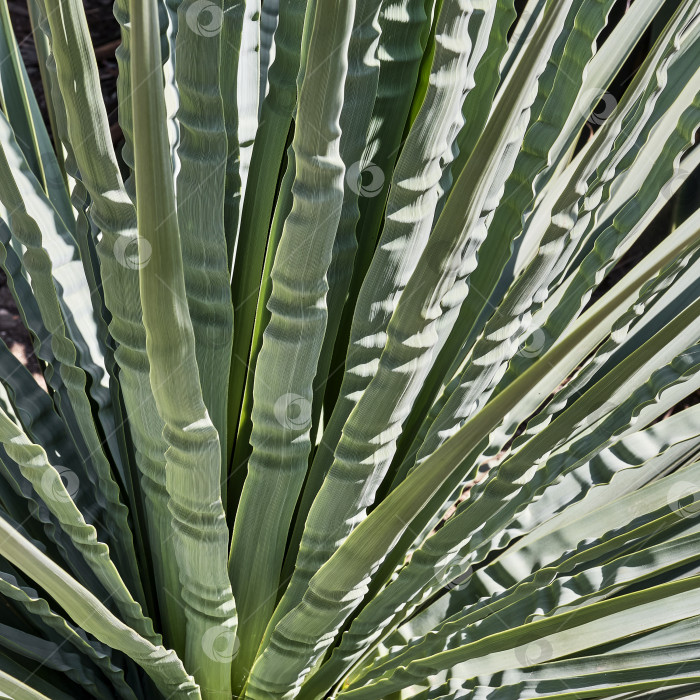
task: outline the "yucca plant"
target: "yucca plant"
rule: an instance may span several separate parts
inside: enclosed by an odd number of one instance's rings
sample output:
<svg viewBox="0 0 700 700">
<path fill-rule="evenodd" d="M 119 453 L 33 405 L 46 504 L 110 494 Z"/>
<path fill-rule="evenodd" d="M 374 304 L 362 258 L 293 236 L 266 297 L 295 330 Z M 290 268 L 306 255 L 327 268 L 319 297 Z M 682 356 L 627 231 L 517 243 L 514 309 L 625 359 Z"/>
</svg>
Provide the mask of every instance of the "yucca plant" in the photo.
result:
<svg viewBox="0 0 700 700">
<path fill-rule="evenodd" d="M 40 363 L 47 389 L 0 344 L 0 696 L 16 700 L 281 698 L 359 700 L 414 698 L 686 698 L 700 692 L 700 411 L 690 398 L 700 387 L 700 211 L 692 174 L 700 160 L 693 138 L 700 124 L 700 0 L 308 0 L 117 0 L 119 124 L 125 140 L 115 150 L 81 0 L 29 0 L 49 127 L 24 69 L 6 0 L 0 0 L 0 262 Z"/>
</svg>

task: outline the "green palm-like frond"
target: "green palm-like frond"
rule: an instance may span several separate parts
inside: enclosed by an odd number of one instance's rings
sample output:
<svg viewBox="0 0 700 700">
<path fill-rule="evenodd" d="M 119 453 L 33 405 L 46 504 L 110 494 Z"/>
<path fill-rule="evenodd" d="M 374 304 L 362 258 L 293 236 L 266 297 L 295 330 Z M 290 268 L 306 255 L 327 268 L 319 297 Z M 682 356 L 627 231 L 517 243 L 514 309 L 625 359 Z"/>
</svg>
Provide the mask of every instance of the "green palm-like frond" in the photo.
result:
<svg viewBox="0 0 700 700">
<path fill-rule="evenodd" d="M 0 696 L 23 700 L 184 698 L 210 700 L 372 699 L 685 698 L 700 693 L 700 409 L 700 211 L 697 206 L 700 112 L 700 0 L 341 0 L 116 0 L 119 144 L 115 145 L 81 0 L 27 0 L 45 100 L 37 100 L 12 28 L 11 2 L 0 0 L 0 263 L 47 387 L 0 342 Z"/>
</svg>

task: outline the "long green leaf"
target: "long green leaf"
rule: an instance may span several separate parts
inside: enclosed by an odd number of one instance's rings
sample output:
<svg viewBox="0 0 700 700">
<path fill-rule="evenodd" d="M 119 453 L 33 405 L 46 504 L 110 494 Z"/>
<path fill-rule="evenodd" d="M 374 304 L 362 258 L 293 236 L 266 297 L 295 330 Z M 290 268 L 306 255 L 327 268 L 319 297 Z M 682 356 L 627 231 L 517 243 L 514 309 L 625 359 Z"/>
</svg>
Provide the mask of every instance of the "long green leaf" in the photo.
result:
<svg viewBox="0 0 700 700">
<path fill-rule="evenodd" d="M 528 649 L 547 630 L 547 643 L 553 651 L 549 654 L 557 658 L 586 649 L 599 643 L 663 625 L 669 622 L 697 615 L 696 578 L 689 578 L 588 606 L 561 615 L 532 622 L 513 631 L 508 630 L 456 649 L 414 662 L 386 678 L 364 687 L 342 693 L 339 697 L 366 700 L 385 698 L 386 694 L 411 685 L 422 678 L 432 675 L 446 666 L 460 664 L 454 673 L 457 677 L 466 680 L 479 674 L 486 674 L 527 665 Z"/>
<path fill-rule="evenodd" d="M 139 3 L 132 0 L 130 6 L 132 21 L 132 68 L 134 137 L 138 230 L 153 252 L 152 258 L 141 253 L 139 275 L 151 384 L 168 446 L 166 453 L 166 485 L 170 499 L 168 504 L 173 520 L 174 551 L 179 565 L 186 627 L 185 663 L 196 671 L 205 698 L 229 697 L 237 615 L 227 572 L 228 534 L 221 498 L 221 449 L 218 435 L 204 404 L 195 354 L 195 337 L 188 309 L 166 122 L 166 112 L 161 85 L 156 2 Z"/>
<path fill-rule="evenodd" d="M 225 493 L 226 479 L 225 454 L 227 400 L 220 386 L 228 384 L 233 326 L 233 311 L 231 303 L 229 270 L 223 217 L 228 143 L 220 88 L 219 57 L 221 50 L 221 31 L 206 31 L 202 26 L 203 17 L 192 17 L 196 5 L 181 2 L 178 11 L 178 30 L 176 43 L 175 74 L 180 102 L 177 114 L 180 137 L 177 152 L 179 163 L 176 185 L 177 193 L 177 216 L 189 311 L 195 336 L 196 357 L 204 403 L 222 444 L 221 469 L 221 485 Z M 221 2 L 206 6 L 216 22 L 221 22 Z"/>
<path fill-rule="evenodd" d="M 0 553 L 50 593 L 53 597 L 80 627 L 110 647 L 121 650 L 141 665 L 167 697 L 197 700 L 201 698 L 198 687 L 187 673 L 177 655 L 161 646 L 156 646 L 114 617 L 98 599 L 57 566 L 10 526 L 4 519 L 0 518 Z"/>
<path fill-rule="evenodd" d="M 92 660 L 109 678 L 120 697 L 130 700 L 135 700 L 135 695 L 126 682 L 123 670 L 115 665 L 111 657 L 111 650 L 107 649 L 97 641 L 87 639 L 85 633 L 69 624 L 65 619 L 52 611 L 46 600 L 40 598 L 34 590 L 25 585 L 21 584 L 17 577 L 3 572 L 0 576 L 0 589 L 5 597 L 14 600 L 25 608 L 34 617 L 38 617 L 47 628 L 55 633 L 57 637 L 65 641 L 78 651 Z"/>
<path fill-rule="evenodd" d="M 23 431 L 17 427 L 7 415 L 0 410 L 0 439 L 8 455 L 18 463 L 22 473 L 33 485 L 37 492 L 71 537 L 79 550 L 90 564 L 110 596 L 114 597 L 123 615 L 140 634 L 150 641 L 158 643 L 159 639 L 155 634 L 151 621 L 144 617 L 138 604 L 129 592 L 109 556 L 108 548 L 97 540 L 95 529 L 87 525 L 62 480 L 59 472 L 49 463 L 43 450 L 29 441 Z M 76 488 L 75 484 L 70 484 L 70 488 Z"/>
<path fill-rule="evenodd" d="M 305 488 L 292 547 L 298 547 L 302 528 L 325 476 L 332 464 L 343 427 L 372 379 L 366 368 L 377 364 L 384 347 L 389 321 L 427 243 L 440 194 L 440 185 L 443 169 L 451 160 L 451 136 L 461 120 L 461 96 L 468 90 L 474 69 L 469 60 L 472 47 L 466 30 L 475 17 L 471 5 L 447 2 L 438 20 L 436 49 L 425 99 L 394 171 L 383 231 L 366 278 L 356 302 L 340 394 L 317 450 Z M 378 429 L 381 424 L 376 417 L 368 424 Z M 373 165 L 372 177 L 384 177 L 377 174 Z M 370 442 L 369 438 L 358 436 L 358 440 Z M 440 126 L 435 128 L 436 119 Z"/>
<path fill-rule="evenodd" d="M 232 298 L 236 315 L 236 330 L 234 334 L 229 390 L 228 429 L 228 450 L 231 454 L 239 429 L 239 421 L 245 425 L 246 416 L 241 413 L 248 374 L 248 366 L 258 306 L 258 292 L 260 287 L 280 168 L 297 98 L 297 80 L 300 66 L 302 27 L 313 19 L 313 13 L 308 13 L 306 0 L 292 0 L 281 5 L 275 40 L 276 54 L 268 74 L 269 91 L 261 107 L 260 126 L 255 138 L 246 188 L 247 194 L 242 204 L 240 228 L 232 275 Z M 230 508 L 235 510 L 244 474 L 241 465 L 234 460 Z"/>
<path fill-rule="evenodd" d="M 63 106 L 66 149 L 73 155 L 74 177 L 80 177 L 92 201 L 91 217 L 102 236 L 97 249 L 103 271 L 102 280 L 106 304 L 111 314 L 110 331 L 117 343 L 115 355 L 120 371 L 120 381 L 141 473 L 146 516 L 166 642 L 180 653 L 184 651 L 184 633 L 177 623 L 181 614 L 181 596 L 177 563 L 170 535 L 172 524 L 167 502 L 163 431 L 163 423 L 158 414 L 149 380 L 149 364 L 146 352 L 146 334 L 143 326 L 138 281 L 138 248 L 147 256 L 149 244 L 137 236 L 135 209 L 123 183 L 111 142 L 106 112 L 101 102 L 100 83 L 82 4 L 70 0 L 46 0 L 43 22 L 50 25 L 49 37 L 56 70 L 54 92 Z M 90 127 L 85 129 L 85 115 L 90 115 Z M 102 154 L 97 162 L 93 157 L 94 152 Z"/>
<path fill-rule="evenodd" d="M 363 280 L 370 266 L 381 230 L 393 171 L 403 146 L 403 133 L 416 88 L 416 80 L 424 53 L 426 31 L 431 25 L 425 9 L 432 3 L 423 0 L 391 0 L 382 4 L 379 21 L 381 33 L 377 56 L 380 62 L 380 71 L 374 108 L 367 134 L 367 143 L 361 161 L 361 174 L 371 179 L 362 189 L 364 196 L 359 200 L 360 217 L 356 227 L 358 245 L 347 300 L 344 306 L 324 397 L 324 411 L 327 417 L 331 414 L 340 390 L 355 305 Z"/>
<path fill-rule="evenodd" d="M 46 696 L 30 687 L 13 677 L 0 670 L 0 693 L 6 698 L 14 700 L 50 700 Z"/>
<path fill-rule="evenodd" d="M 423 260 L 431 262 L 412 274 L 385 331 L 369 335 L 380 347 L 386 343 L 373 376 L 360 379 L 359 399 L 342 431 L 330 470 L 309 511 L 293 577 L 275 613 L 273 622 L 278 622 L 300 602 L 314 573 L 329 559 L 365 514 L 389 465 L 402 424 L 437 351 L 455 320 L 455 313 L 468 287 L 468 276 L 482 237 L 474 233 L 474 227 L 481 231 L 485 219 L 498 200 L 493 194 L 500 187 L 507 171 L 511 146 L 522 138 L 522 123 L 547 52 L 559 32 L 568 8 L 566 3 L 550 15 L 529 57 L 536 69 L 517 77 L 507 98 L 508 107 L 500 110 L 487 137 L 479 143 L 486 153 L 476 152 L 477 161 L 486 165 L 480 169 L 465 169 L 422 253 Z M 468 15 L 467 8 L 456 2 L 443 7 L 448 27 L 455 30 Z"/>
<path fill-rule="evenodd" d="M 355 14 L 355 0 L 349 0 L 337 8 L 318 3 L 309 45 L 306 75 L 299 95 L 298 124 L 292 144 L 296 166 L 292 208 L 286 219 L 272 273 L 273 288 L 268 305 L 271 315 L 262 344 L 255 377 L 251 443 L 253 449 L 234 527 L 230 566 L 235 595 L 246 625 L 242 627 L 239 660 L 242 670 L 251 666 L 274 606 L 285 544 L 296 498 L 302 487 L 310 451 L 310 415 L 313 383 L 327 320 L 325 301 L 327 290 L 326 278 L 342 206 L 345 168 L 340 156 L 340 118 L 347 64 L 346 56 Z M 260 532 L 263 539 L 253 543 L 249 536 L 250 531 Z M 319 93 L 327 96 L 320 111 L 316 97 Z M 338 51 L 338 60 L 327 61 L 328 54 Z"/>
<path fill-rule="evenodd" d="M 143 597 L 132 537 L 126 521 L 126 509 L 120 501 L 120 494 L 95 425 L 87 390 L 89 376 L 78 364 L 78 351 L 81 337 L 74 326 L 71 334 L 71 321 L 80 315 L 81 305 L 88 304 L 82 266 L 79 261 L 71 260 L 76 250 L 61 246 L 61 236 L 54 233 L 63 225 L 55 210 L 45 198 L 17 148 L 12 148 L 14 141 L 6 121 L 0 116 L 0 133 L 3 137 L 0 147 L 0 169 L 3 175 L 0 186 L 0 198 L 11 211 L 10 226 L 14 235 L 26 248 L 23 259 L 29 273 L 43 323 L 51 333 L 50 341 L 53 352 L 60 363 L 61 377 L 66 387 L 71 405 L 77 417 L 80 434 L 86 445 L 97 473 L 100 492 L 110 507 L 105 509 L 112 532 L 111 542 L 134 594 L 143 603 Z M 74 300 L 74 315 L 69 315 L 62 307 L 58 290 L 75 292 L 75 296 L 68 296 L 68 300 Z M 99 378 L 99 368 L 95 366 L 95 373 Z"/>
</svg>

